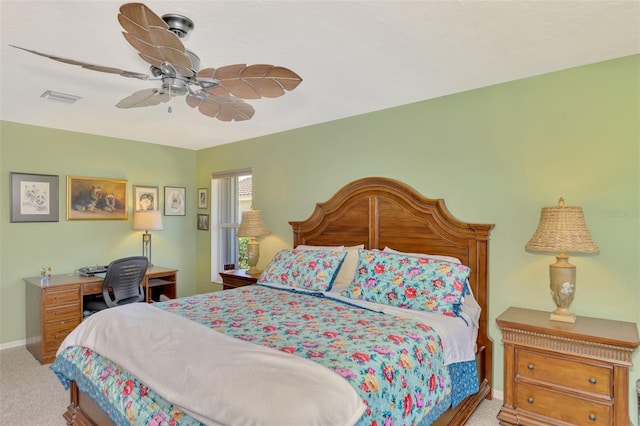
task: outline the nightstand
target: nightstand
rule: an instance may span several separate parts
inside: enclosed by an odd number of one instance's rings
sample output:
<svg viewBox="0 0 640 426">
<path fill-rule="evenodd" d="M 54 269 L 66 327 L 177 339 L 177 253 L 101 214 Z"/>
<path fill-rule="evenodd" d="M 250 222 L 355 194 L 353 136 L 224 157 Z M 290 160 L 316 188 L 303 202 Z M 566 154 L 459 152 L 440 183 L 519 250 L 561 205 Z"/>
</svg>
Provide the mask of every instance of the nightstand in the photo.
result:
<svg viewBox="0 0 640 426">
<path fill-rule="evenodd" d="M 621 426 L 629 424 L 629 369 L 633 352 L 640 344 L 637 327 L 634 323 L 577 316 L 575 324 L 551 321 L 547 312 L 511 307 L 496 319 L 503 335 L 504 351 L 504 403 L 497 417 L 502 425 L 555 425 L 562 424 L 591 425 L 612 425 Z"/>
<path fill-rule="evenodd" d="M 227 290 L 229 289 L 251 285 L 256 283 L 260 276 L 261 275 L 250 275 L 243 269 L 239 270 L 231 270 L 220 272 L 219 275 L 221 276 L 223 283 L 223 290 Z"/>
</svg>

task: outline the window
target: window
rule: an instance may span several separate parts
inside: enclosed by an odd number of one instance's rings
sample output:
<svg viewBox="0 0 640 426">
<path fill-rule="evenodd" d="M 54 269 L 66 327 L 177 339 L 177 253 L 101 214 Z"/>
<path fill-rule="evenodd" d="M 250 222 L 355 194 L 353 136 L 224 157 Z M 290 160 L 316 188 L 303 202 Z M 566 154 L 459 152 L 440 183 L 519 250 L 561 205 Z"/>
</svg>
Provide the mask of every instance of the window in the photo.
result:
<svg viewBox="0 0 640 426">
<path fill-rule="evenodd" d="M 224 269 L 224 265 L 233 264 L 235 268 L 241 269 L 248 267 L 246 256 L 246 244 L 250 238 L 238 238 L 236 233 L 240 223 L 242 211 L 251 209 L 252 195 L 252 175 L 250 169 L 232 171 L 212 174 L 211 191 L 211 198 L 212 202 L 210 228 L 211 232 L 211 281 L 220 281 L 218 273 Z"/>
</svg>

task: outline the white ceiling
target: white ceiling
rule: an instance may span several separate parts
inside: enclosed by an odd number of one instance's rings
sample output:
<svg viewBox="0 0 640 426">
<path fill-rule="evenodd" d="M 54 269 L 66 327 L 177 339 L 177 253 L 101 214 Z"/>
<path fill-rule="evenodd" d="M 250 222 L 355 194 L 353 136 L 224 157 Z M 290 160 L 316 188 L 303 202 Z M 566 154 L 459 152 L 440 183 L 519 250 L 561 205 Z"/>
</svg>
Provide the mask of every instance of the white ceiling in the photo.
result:
<svg viewBox="0 0 640 426">
<path fill-rule="evenodd" d="M 158 82 L 138 80 L 84 69 L 11 48 L 10 44 L 75 60 L 150 74 L 147 65 L 124 39 L 116 16 L 123 1 L 1 1 L 1 75 L 0 119 L 15 122 L 193 149 L 199 149 L 356 115 L 549 72 L 640 53 L 640 1 L 628 1 L 500 1 L 496 0 L 440 1 L 269 1 L 240 0 L 230 1 L 145 1 L 156 14 L 178 13 L 193 19 L 196 29 L 181 42 L 201 58 L 201 69 L 239 63 L 266 63 L 288 67 L 304 78 L 296 89 L 279 98 L 247 101 L 256 109 L 253 119 L 243 122 L 222 122 L 205 116 L 187 106 L 182 97 L 171 100 L 172 113 L 167 113 L 167 104 L 137 109 L 117 109 L 113 105 L 136 91 L 158 86 Z M 39 97 L 47 88 L 83 97 L 76 104 L 64 104 Z"/>
</svg>

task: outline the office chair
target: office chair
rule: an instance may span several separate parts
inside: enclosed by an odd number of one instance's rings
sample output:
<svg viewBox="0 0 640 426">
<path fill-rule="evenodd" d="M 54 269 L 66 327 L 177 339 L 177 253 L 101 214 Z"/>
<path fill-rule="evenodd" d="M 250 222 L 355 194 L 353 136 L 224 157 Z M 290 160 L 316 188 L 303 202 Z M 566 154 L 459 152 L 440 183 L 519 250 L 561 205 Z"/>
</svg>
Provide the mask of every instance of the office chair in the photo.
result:
<svg viewBox="0 0 640 426">
<path fill-rule="evenodd" d="M 102 296 L 88 301 L 84 304 L 85 314 L 89 315 L 98 311 L 108 308 L 131 303 L 141 302 L 145 300 L 145 295 L 142 282 L 147 271 L 148 265 L 148 259 L 144 256 L 133 256 L 112 261 L 108 266 L 102 287 Z M 112 293 L 108 292 L 110 288 Z"/>
</svg>

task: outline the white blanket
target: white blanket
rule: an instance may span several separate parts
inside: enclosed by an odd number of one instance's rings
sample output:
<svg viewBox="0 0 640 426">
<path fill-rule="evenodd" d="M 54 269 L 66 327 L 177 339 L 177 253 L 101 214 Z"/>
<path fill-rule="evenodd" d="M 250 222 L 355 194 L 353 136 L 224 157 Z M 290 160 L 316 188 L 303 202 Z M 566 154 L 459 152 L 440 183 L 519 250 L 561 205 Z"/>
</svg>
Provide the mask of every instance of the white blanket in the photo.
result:
<svg viewBox="0 0 640 426">
<path fill-rule="evenodd" d="M 191 416 L 208 425 L 272 425 L 276 426 L 329 425 L 353 425 L 365 411 L 365 405 L 351 385 L 337 374 L 315 362 L 276 350 L 229 337 L 190 320 L 143 303 L 138 303 L 108 309 L 95 314 L 83 321 L 63 342 L 58 353 L 68 346 L 77 345 L 85 346 L 119 364 L 167 400 L 180 407 Z"/>
</svg>

